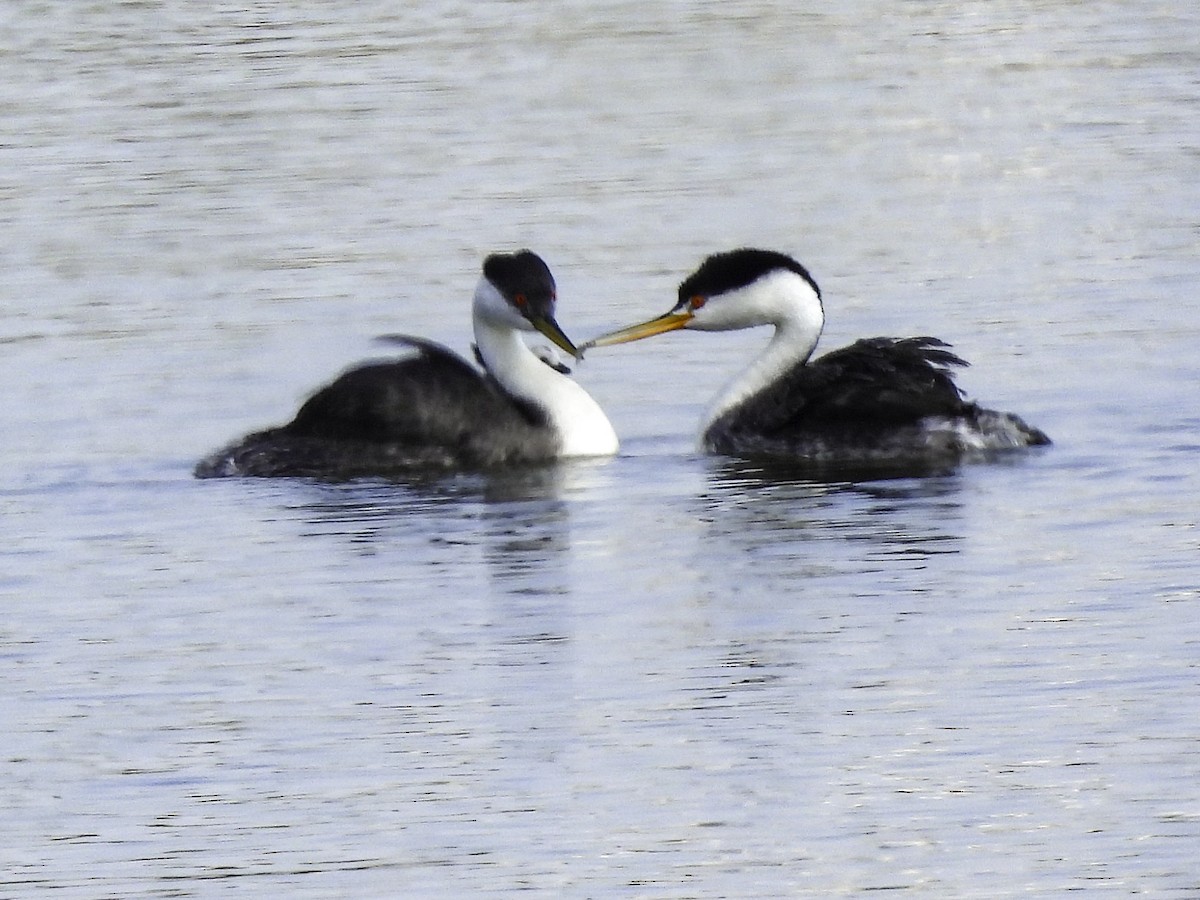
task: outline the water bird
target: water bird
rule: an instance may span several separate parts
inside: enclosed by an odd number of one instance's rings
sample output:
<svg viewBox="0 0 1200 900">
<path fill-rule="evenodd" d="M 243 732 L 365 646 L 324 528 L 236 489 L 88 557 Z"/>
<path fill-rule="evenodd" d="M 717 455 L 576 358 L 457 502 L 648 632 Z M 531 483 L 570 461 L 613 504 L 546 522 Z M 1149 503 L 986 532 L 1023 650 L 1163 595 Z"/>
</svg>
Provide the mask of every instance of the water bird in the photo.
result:
<svg viewBox="0 0 1200 900">
<path fill-rule="evenodd" d="M 288 424 L 253 433 L 198 463 L 196 477 L 247 476 L 303 476 L 333 478 L 392 475 L 415 469 L 482 469 L 553 461 L 561 458 L 612 455 L 618 450 L 618 438 L 599 404 L 571 378 L 535 354 L 522 338 L 521 332 L 538 332 L 576 359 L 580 352 L 555 321 L 556 284 L 546 263 L 532 251 L 492 254 L 485 259 L 473 298 L 472 317 L 478 367 L 436 342 L 406 335 L 388 335 L 386 339 L 407 349 L 401 358 L 360 364 L 310 396 Z"/>
<path fill-rule="evenodd" d="M 603 335 L 582 345 L 581 349 L 620 344 L 680 329 L 726 331 L 771 324 L 775 333 L 763 352 L 715 398 L 703 421 L 702 444 L 707 451 L 731 456 L 785 460 L 818 465 L 938 464 L 997 451 L 1051 443 L 1047 435 L 1012 414 L 990 410 L 966 400 L 954 380 L 951 368 L 968 365 L 943 341 L 933 337 L 867 338 L 810 360 L 824 327 L 824 310 L 819 286 L 804 266 L 786 254 L 767 250 L 744 248 L 711 255 L 678 286 L 678 302 L 665 315 Z"/>
</svg>

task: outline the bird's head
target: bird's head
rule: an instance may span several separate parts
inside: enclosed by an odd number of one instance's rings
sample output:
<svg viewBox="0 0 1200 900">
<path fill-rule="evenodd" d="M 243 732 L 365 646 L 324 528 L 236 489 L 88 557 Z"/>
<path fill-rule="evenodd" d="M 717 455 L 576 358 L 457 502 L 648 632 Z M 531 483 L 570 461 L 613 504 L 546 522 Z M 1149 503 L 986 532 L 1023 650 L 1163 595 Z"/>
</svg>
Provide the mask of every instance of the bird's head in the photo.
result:
<svg viewBox="0 0 1200 900">
<path fill-rule="evenodd" d="M 659 317 L 608 333 L 585 344 L 585 348 L 625 343 L 680 329 L 727 331 L 768 324 L 779 326 L 801 324 L 819 334 L 824 320 L 819 288 L 805 268 L 789 256 L 773 251 L 743 248 L 710 256 L 679 285 L 677 302 L 673 308 Z"/>
<path fill-rule="evenodd" d="M 538 255 L 527 249 L 512 253 L 490 254 L 483 263 L 482 276 L 475 292 L 475 314 L 494 324 L 518 330 L 539 332 L 560 348 L 576 358 L 580 352 L 555 321 L 556 285 L 548 266 Z"/>
</svg>

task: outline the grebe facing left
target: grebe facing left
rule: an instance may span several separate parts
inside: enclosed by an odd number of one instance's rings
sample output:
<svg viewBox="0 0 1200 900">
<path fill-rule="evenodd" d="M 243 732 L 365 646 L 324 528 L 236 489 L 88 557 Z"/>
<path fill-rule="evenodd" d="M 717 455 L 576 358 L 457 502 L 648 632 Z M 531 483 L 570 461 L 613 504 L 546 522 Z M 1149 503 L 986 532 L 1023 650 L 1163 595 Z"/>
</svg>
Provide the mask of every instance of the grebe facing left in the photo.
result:
<svg viewBox="0 0 1200 900">
<path fill-rule="evenodd" d="M 708 451 L 735 456 L 776 458 L 818 464 L 936 463 L 1014 448 L 1050 444 L 1048 437 L 1013 414 L 993 411 L 963 399 L 950 367 L 967 365 L 943 341 L 929 337 L 864 339 L 810 361 L 825 322 L 818 285 L 802 265 L 784 253 L 742 248 L 708 257 L 678 288 L 678 302 L 666 315 L 604 335 L 583 345 L 583 349 L 633 341 L 678 329 L 721 331 L 764 325 L 774 326 L 774 336 L 760 356 L 716 398 L 704 421 L 703 444 Z"/>
<path fill-rule="evenodd" d="M 562 458 L 612 455 L 618 448 L 617 436 L 601 408 L 577 383 L 539 358 L 520 337 L 520 332 L 538 331 L 576 358 L 579 352 L 555 321 L 556 286 L 548 266 L 535 253 L 527 251 L 487 256 L 473 298 L 473 321 L 476 350 L 483 372 L 450 350 L 424 339 L 398 335 L 388 339 L 408 346 L 409 354 L 401 359 L 365 364 L 352 369 L 309 397 L 289 424 L 255 433 L 199 462 L 196 477 L 245 476 L 302 476 L 336 478 L 393 475 L 420 468 L 479 469 L 550 461 Z"/>
</svg>

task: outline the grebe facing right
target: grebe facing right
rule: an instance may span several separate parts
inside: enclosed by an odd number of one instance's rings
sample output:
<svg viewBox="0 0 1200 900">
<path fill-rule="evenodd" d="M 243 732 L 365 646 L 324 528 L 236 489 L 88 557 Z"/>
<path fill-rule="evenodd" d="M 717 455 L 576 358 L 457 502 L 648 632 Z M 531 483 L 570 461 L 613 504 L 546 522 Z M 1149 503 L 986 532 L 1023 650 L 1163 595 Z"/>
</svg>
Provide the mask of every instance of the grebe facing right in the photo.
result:
<svg viewBox="0 0 1200 900">
<path fill-rule="evenodd" d="M 629 342 L 678 329 L 725 331 L 763 325 L 774 325 L 774 336 L 762 354 L 716 398 L 704 421 L 703 444 L 709 452 L 746 457 L 767 457 L 819 464 L 940 463 L 1001 450 L 1049 444 L 1049 437 L 1012 414 L 993 411 L 963 399 L 950 367 L 967 365 L 943 341 L 929 337 L 863 339 L 810 361 L 825 323 L 818 284 L 801 264 L 785 254 L 760 249 L 739 249 L 710 256 L 679 287 L 677 304 L 663 316 L 604 335 L 583 345 L 583 349 Z"/>
<path fill-rule="evenodd" d="M 538 357 L 523 341 L 519 333 L 537 331 L 574 357 L 579 352 L 555 321 L 556 287 L 548 266 L 535 253 L 525 251 L 487 256 L 473 299 L 473 321 L 476 351 L 483 372 L 452 351 L 430 341 L 399 335 L 388 338 L 407 347 L 407 357 L 355 367 L 312 395 L 288 424 L 254 433 L 201 461 L 194 470 L 197 477 L 248 476 L 302 476 L 338 479 L 395 475 L 418 469 L 482 469 L 547 462 L 569 457 L 614 455 L 618 448 L 616 433 L 598 404 L 577 383 Z"/>
</svg>

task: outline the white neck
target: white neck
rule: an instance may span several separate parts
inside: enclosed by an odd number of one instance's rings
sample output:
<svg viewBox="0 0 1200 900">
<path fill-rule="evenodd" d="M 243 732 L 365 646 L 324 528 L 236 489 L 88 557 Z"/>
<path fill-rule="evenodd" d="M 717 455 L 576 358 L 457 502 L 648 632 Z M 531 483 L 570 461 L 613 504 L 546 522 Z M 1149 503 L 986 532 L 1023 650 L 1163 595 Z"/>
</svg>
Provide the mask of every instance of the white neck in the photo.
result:
<svg viewBox="0 0 1200 900">
<path fill-rule="evenodd" d="M 514 328 L 481 312 L 477 302 L 474 318 L 474 335 L 479 352 L 489 372 L 509 394 L 547 412 L 551 427 L 560 435 L 562 457 L 612 455 L 618 450 L 618 439 L 609 420 L 595 400 L 572 379 L 550 367 L 532 352 Z"/>
<path fill-rule="evenodd" d="M 752 396 L 766 389 L 784 374 L 807 360 L 815 347 L 816 341 L 803 334 L 798 334 L 784 326 L 777 326 L 771 341 L 755 360 L 721 390 L 706 412 L 702 427 L 707 428 L 720 416 Z"/>
<path fill-rule="evenodd" d="M 752 363 L 720 391 L 705 415 L 704 428 L 708 427 L 720 416 L 752 396 L 766 389 L 795 367 L 804 364 L 814 351 L 823 329 L 824 317 L 819 297 L 805 281 L 793 272 L 777 272 L 756 282 L 734 295 L 712 301 L 709 306 L 716 308 L 721 303 L 728 303 L 727 311 L 718 310 L 710 323 L 699 323 L 702 330 L 721 330 L 771 324 L 776 329 L 768 345 Z"/>
</svg>

